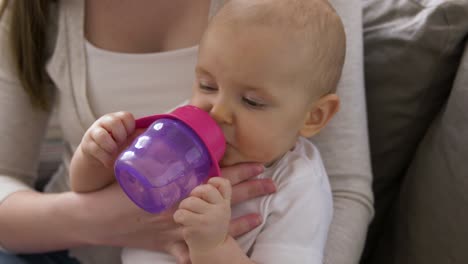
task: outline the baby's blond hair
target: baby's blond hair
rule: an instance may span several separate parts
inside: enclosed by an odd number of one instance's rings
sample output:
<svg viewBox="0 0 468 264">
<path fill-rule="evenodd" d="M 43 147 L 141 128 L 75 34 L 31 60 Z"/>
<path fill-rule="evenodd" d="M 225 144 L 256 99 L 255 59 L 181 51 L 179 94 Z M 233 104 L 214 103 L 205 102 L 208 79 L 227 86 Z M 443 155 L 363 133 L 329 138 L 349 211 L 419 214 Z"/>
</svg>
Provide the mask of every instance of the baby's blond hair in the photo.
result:
<svg viewBox="0 0 468 264">
<path fill-rule="evenodd" d="M 340 19 L 333 7 L 325 0 L 229 0 L 212 20 L 210 24 L 224 23 L 228 25 L 238 25 L 247 26 L 256 25 L 272 27 L 289 40 L 298 42 L 304 58 L 297 58 L 304 61 L 306 65 L 310 65 L 310 69 L 304 69 L 311 78 L 306 85 L 321 95 L 335 92 L 341 73 L 344 61 L 346 48 L 344 28 Z"/>
</svg>

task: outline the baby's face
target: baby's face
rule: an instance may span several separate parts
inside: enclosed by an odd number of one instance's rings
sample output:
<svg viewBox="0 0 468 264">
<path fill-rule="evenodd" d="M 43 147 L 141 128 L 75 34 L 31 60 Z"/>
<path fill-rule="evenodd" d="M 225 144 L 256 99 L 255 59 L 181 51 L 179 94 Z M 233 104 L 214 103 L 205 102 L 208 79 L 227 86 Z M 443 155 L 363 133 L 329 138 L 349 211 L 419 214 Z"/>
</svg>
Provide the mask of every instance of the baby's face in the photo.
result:
<svg viewBox="0 0 468 264">
<path fill-rule="evenodd" d="M 297 52 L 293 52 L 294 46 L 277 34 L 272 33 L 272 29 L 261 27 L 242 28 L 238 30 L 234 27 L 219 27 L 215 26 L 208 31 L 200 45 L 198 63 L 196 69 L 196 79 L 193 86 L 192 104 L 208 111 L 221 127 L 226 138 L 227 146 L 225 156 L 221 163 L 226 166 L 244 162 L 260 162 L 266 164 L 276 160 L 293 147 L 307 114 L 312 104 L 310 88 L 306 88 L 303 65 L 298 62 Z"/>
</svg>

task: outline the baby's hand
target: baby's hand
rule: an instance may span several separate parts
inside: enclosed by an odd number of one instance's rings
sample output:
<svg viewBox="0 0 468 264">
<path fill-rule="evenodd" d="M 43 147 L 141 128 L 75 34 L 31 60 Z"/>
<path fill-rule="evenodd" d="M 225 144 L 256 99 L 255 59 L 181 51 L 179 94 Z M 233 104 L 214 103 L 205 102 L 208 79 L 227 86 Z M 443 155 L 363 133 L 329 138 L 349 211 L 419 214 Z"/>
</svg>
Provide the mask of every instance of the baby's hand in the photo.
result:
<svg viewBox="0 0 468 264">
<path fill-rule="evenodd" d="M 197 187 L 192 191 L 190 196 L 181 202 L 178 209 L 174 214 L 174 221 L 182 225 L 184 238 L 191 252 L 194 251 L 207 251 L 221 245 L 226 239 L 228 235 L 228 229 L 231 216 L 231 211 L 230 202 L 232 189 L 230 182 L 226 179 L 219 177 L 214 177 L 209 180 L 207 184 L 201 185 Z"/>
<path fill-rule="evenodd" d="M 107 168 L 112 168 L 114 161 L 119 153 L 120 148 L 134 132 L 135 128 L 135 120 L 132 114 L 127 112 L 117 112 L 115 113 L 107 114 L 101 117 L 96 121 L 92 125 L 86 132 L 83 138 L 80 146 L 82 151 L 86 156 L 90 157 L 103 164 Z"/>
</svg>

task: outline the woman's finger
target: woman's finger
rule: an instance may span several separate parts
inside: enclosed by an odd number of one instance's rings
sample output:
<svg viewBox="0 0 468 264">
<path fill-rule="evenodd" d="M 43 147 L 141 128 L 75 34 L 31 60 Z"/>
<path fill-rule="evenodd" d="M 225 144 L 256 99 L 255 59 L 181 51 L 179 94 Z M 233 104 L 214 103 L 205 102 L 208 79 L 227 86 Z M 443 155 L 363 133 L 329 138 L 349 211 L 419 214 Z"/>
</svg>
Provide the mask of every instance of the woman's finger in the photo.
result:
<svg viewBox="0 0 468 264">
<path fill-rule="evenodd" d="M 258 214 L 248 214 L 235 219 L 231 220 L 229 228 L 229 234 L 233 237 L 237 237 L 246 233 L 257 227 L 257 226 L 261 224 L 262 219 L 261 218 Z"/>
<path fill-rule="evenodd" d="M 252 180 L 241 183 L 236 185 L 232 187 L 232 191 L 231 204 L 234 205 L 244 201 L 252 199 L 261 196 L 270 194 L 276 192 L 276 187 L 274 183 L 271 179 L 260 179 L 256 180 Z"/>
<path fill-rule="evenodd" d="M 249 179 L 263 172 L 264 168 L 263 165 L 256 163 L 245 163 L 237 165 L 222 168 L 222 177 L 229 180 L 233 186 Z"/>
</svg>

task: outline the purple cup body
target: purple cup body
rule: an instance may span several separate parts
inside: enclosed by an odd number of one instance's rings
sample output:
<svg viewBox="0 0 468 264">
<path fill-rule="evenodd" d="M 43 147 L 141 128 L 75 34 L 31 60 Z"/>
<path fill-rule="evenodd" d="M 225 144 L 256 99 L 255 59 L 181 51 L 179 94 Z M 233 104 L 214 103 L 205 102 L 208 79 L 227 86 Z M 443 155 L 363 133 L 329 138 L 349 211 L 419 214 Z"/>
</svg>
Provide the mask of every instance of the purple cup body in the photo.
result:
<svg viewBox="0 0 468 264">
<path fill-rule="evenodd" d="M 158 213 L 170 208 L 179 201 L 187 197 L 195 187 L 205 182 L 208 177 L 212 163 L 209 152 L 201 139 L 191 128 L 179 120 L 170 118 L 160 118 L 150 125 L 145 132 L 138 136 L 128 148 L 124 150 L 116 160 L 114 168 L 116 179 L 131 200 L 144 210 L 153 213 Z"/>
</svg>

